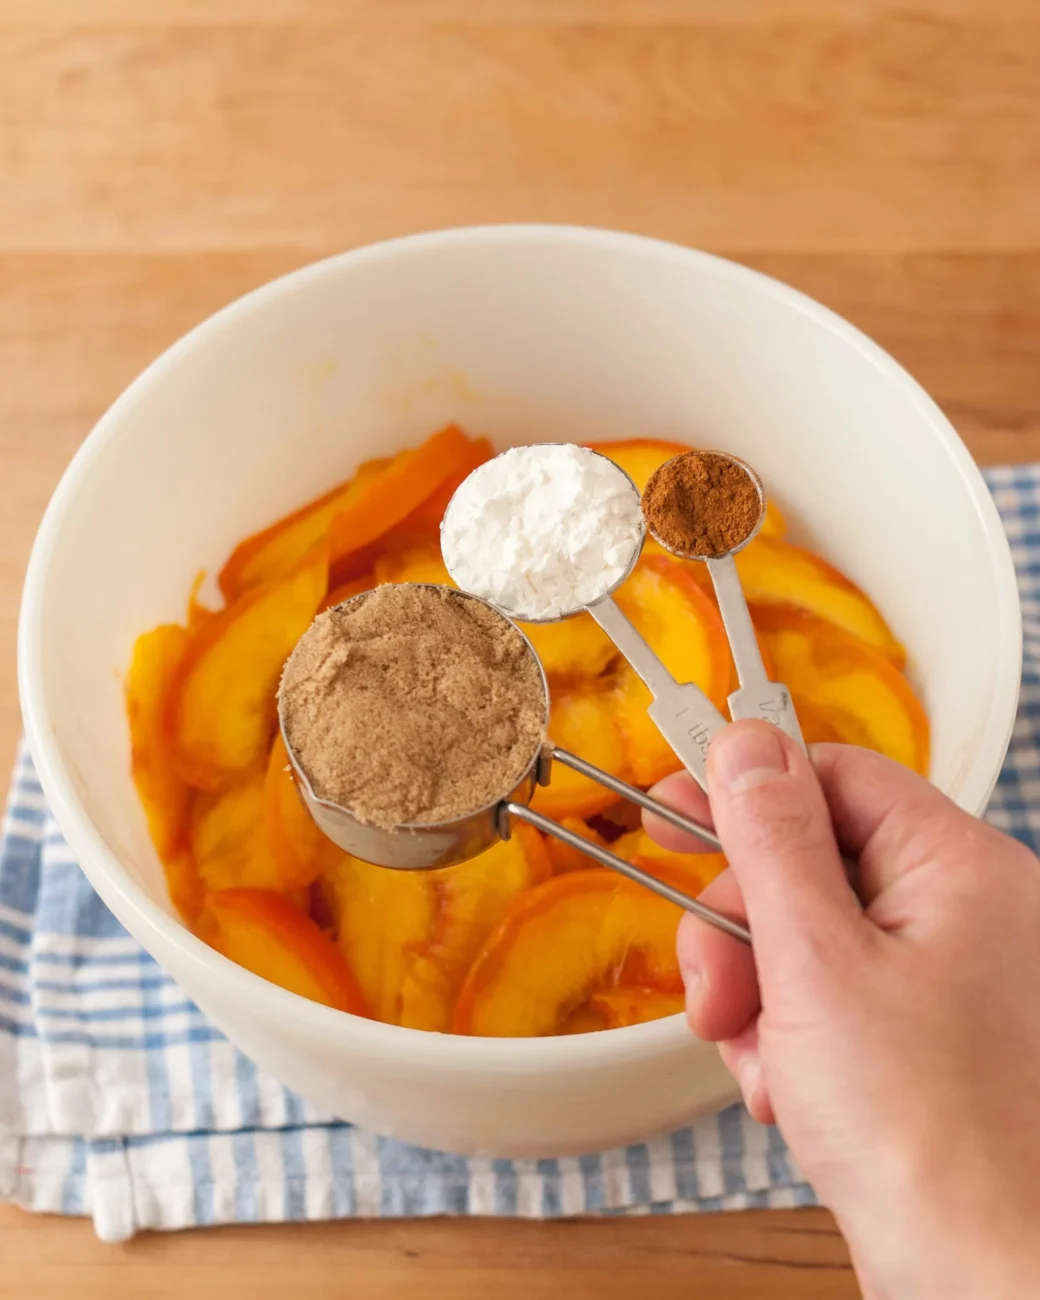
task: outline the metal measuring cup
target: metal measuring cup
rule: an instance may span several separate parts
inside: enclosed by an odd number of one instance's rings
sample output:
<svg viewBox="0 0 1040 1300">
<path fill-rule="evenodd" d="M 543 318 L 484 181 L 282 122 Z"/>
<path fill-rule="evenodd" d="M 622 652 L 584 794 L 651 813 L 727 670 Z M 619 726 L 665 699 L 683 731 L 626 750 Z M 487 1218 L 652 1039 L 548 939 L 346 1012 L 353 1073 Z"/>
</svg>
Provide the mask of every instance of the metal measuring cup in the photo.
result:
<svg viewBox="0 0 1040 1300">
<path fill-rule="evenodd" d="M 278 695 L 279 725 L 294 778 L 304 803 L 317 827 L 343 851 L 370 863 L 394 869 L 425 870 L 449 866 L 470 859 L 500 840 L 510 838 L 512 818 L 521 820 L 647 888 L 748 944 L 751 937 L 746 927 L 528 807 L 538 785 L 550 784 L 552 763 L 556 760 L 605 786 L 620 797 L 628 799 L 718 850 L 722 846 L 712 830 L 653 799 L 641 790 L 601 770 L 577 756 L 546 743 L 535 750 L 525 771 L 513 787 L 491 802 L 460 817 L 444 822 L 407 824 L 386 829 L 363 823 L 346 807 L 317 796 L 290 741 L 285 719 L 282 691 Z M 537 669 L 544 700 L 543 718 L 548 725 L 550 699 L 547 679 L 531 643 L 517 628 Z M 510 621 L 494 605 L 468 593 L 444 587 L 455 598 L 479 602 L 504 622 Z M 343 603 L 343 608 L 364 595 Z M 432 587 L 438 584 L 407 584 Z"/>
<path fill-rule="evenodd" d="M 622 575 L 593 602 L 576 606 L 547 618 L 532 615 L 527 611 L 493 605 L 515 621 L 535 624 L 557 622 L 585 612 L 593 618 L 644 683 L 653 697 L 647 713 L 689 773 L 703 789 L 707 789 L 706 766 L 708 748 L 713 738 L 728 722 L 697 684 L 678 682 L 614 600 L 613 595 L 631 574 L 641 554 L 646 534 L 639 490 L 629 475 L 606 456 L 589 448 L 577 448 L 583 453 L 603 461 L 631 493 L 638 510 L 639 524 L 631 540 L 631 557 Z M 444 563 L 453 581 L 462 589 L 462 585 L 442 547 Z M 445 510 L 442 533 L 456 499 L 454 495 Z"/>
<path fill-rule="evenodd" d="M 746 462 L 731 454 L 713 451 L 706 453 L 692 451 L 673 458 L 660 467 L 650 481 L 686 455 L 707 455 L 730 462 L 744 472 L 758 495 L 759 515 L 753 529 L 740 543 L 722 555 L 698 555 L 671 546 L 650 529 L 651 536 L 664 549 L 679 558 L 704 562 L 708 568 L 736 669 L 739 688 L 727 697 L 731 719 L 758 719 L 771 722 L 800 745 L 805 746 L 789 689 L 784 684 L 771 681 L 765 668 L 734 557 L 756 537 L 762 526 L 766 510 L 766 494 L 760 477 Z"/>
</svg>

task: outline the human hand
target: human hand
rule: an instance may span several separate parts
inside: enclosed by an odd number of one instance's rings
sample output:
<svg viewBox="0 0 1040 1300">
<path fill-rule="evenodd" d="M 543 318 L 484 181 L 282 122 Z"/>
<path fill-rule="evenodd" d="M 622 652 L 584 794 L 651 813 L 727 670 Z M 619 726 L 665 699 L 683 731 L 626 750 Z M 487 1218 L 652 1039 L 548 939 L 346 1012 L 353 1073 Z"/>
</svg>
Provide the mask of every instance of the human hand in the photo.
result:
<svg viewBox="0 0 1040 1300">
<path fill-rule="evenodd" d="M 703 893 L 704 902 L 750 923 L 753 951 L 688 915 L 677 940 L 691 1029 L 718 1045 L 755 1118 L 779 1125 L 795 1156 L 844 1232 L 866 1293 L 878 1298 L 1040 1296 L 1040 862 L 1023 846 L 964 813 L 922 778 L 874 753 L 844 746 L 815 746 L 811 760 L 770 724 L 743 721 L 720 733 L 709 753 L 710 812 L 732 868 Z M 660 800 L 703 820 L 709 803 L 684 773 L 654 789 Z M 666 847 L 690 851 L 697 846 L 661 821 L 647 816 L 647 829 Z"/>
</svg>

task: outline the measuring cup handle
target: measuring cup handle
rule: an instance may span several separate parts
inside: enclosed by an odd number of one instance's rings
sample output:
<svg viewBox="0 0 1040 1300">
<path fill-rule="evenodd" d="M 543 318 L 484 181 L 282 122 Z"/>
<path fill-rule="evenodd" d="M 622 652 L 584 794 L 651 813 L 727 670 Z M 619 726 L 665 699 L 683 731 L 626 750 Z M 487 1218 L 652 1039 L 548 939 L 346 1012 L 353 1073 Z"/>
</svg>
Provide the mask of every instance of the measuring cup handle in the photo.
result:
<svg viewBox="0 0 1040 1300">
<path fill-rule="evenodd" d="M 749 945 L 752 937 L 746 927 L 701 903 L 695 899 L 610 852 L 522 804 L 507 802 L 501 806 L 500 822 L 505 824 L 507 817 L 516 817 L 544 833 L 552 836 L 610 869 L 640 884 L 720 930 Z M 499 828 L 506 832 L 509 826 L 502 824 Z"/>
<path fill-rule="evenodd" d="M 594 781 L 618 796 L 630 801 L 660 817 L 671 825 L 699 839 L 717 851 L 721 851 L 721 842 L 711 828 L 689 818 L 654 799 L 642 790 L 600 769 L 594 765 L 568 751 L 554 747 L 546 752 L 549 758 L 566 766 Z"/>
</svg>

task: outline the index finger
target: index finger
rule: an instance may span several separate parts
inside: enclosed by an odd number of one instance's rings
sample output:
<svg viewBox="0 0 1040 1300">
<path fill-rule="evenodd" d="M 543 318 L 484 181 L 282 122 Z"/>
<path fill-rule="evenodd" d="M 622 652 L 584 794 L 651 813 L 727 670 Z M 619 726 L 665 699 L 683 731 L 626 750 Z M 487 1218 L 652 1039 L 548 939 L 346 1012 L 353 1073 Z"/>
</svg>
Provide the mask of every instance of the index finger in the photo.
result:
<svg viewBox="0 0 1040 1300">
<path fill-rule="evenodd" d="M 665 777 L 650 789 L 650 795 L 664 805 L 710 827 L 713 825 L 708 797 L 684 770 Z M 654 841 L 664 848 L 678 853 L 707 853 L 718 852 L 712 846 L 674 827 L 651 812 L 644 811 L 642 815 L 643 826 Z"/>
</svg>

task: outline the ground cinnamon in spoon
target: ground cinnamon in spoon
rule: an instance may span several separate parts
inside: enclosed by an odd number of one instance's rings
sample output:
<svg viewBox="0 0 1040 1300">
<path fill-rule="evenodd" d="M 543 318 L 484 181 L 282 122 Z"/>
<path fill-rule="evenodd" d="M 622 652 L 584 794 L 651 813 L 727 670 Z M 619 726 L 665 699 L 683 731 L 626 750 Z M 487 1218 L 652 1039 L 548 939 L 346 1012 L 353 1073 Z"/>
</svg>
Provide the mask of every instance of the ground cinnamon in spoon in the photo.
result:
<svg viewBox="0 0 1040 1300">
<path fill-rule="evenodd" d="M 665 463 L 651 477 L 643 493 L 643 509 L 648 529 L 668 550 L 687 557 L 717 558 L 737 548 L 753 533 L 762 513 L 762 504 L 757 486 L 745 469 L 726 456 L 711 452 L 689 451 Z"/>
<path fill-rule="evenodd" d="M 361 822 L 383 828 L 450 820 L 483 807 L 511 791 L 528 768 L 545 737 L 545 695 L 540 669 L 523 636 L 509 621 L 482 602 L 446 587 L 405 584 L 381 586 L 317 617 L 285 665 L 280 690 L 281 713 L 288 743 L 317 796 L 348 808 Z"/>
</svg>

